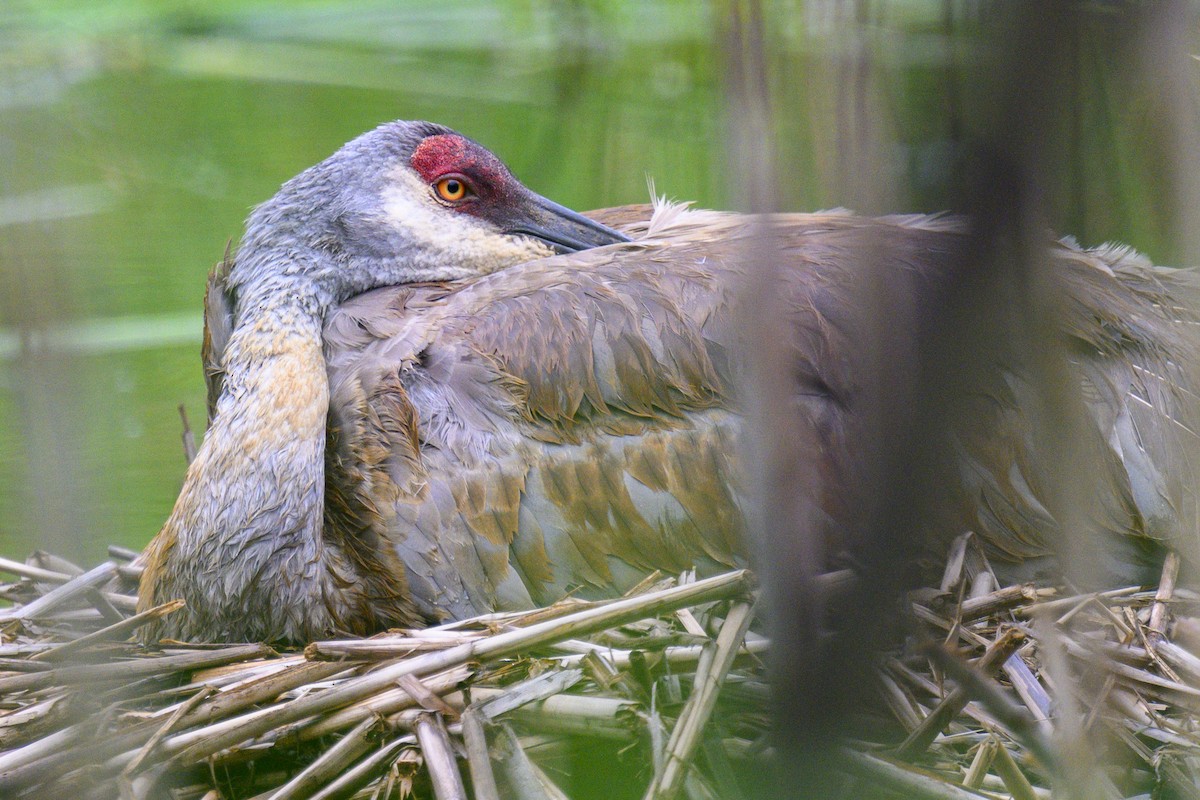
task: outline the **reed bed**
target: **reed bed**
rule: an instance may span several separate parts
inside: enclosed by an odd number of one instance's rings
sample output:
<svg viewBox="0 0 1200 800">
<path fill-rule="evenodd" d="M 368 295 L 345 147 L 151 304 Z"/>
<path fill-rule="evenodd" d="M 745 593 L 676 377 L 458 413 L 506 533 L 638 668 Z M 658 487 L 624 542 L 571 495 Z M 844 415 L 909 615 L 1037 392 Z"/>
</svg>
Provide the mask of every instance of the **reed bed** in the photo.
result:
<svg viewBox="0 0 1200 800">
<path fill-rule="evenodd" d="M 395 630 L 372 638 L 323 641 L 291 651 L 258 643 L 137 643 L 137 629 L 153 618 L 179 610 L 178 601 L 136 614 L 134 553 L 112 547 L 110 560 L 88 571 L 46 554 L 0 564 L 13 581 L 0 586 L 0 697 L 0 797 L 245 798 L 578 798 L 583 797 L 728 798 L 773 796 L 770 775 L 775 752 L 769 732 L 772 704 L 762 662 L 770 644 L 754 627 L 756 589 L 746 570 L 703 579 L 652 576 L 622 599 L 599 602 L 568 600 L 534 611 L 493 615 L 419 630 Z M 941 585 L 910 594 L 901 610 L 911 633 L 882 655 L 834 763 L 848 796 L 1043 799 L 1053 787 L 1096 785 L 1109 797 L 1200 797 L 1200 660 L 1188 648 L 1200 596 L 1176 586 L 1177 559 L 1168 558 L 1160 585 L 1081 594 L 1030 585 L 1000 586 L 969 534 L 954 543 Z M 835 573 L 824 580 L 829 592 L 844 586 L 849 576 Z"/>
</svg>

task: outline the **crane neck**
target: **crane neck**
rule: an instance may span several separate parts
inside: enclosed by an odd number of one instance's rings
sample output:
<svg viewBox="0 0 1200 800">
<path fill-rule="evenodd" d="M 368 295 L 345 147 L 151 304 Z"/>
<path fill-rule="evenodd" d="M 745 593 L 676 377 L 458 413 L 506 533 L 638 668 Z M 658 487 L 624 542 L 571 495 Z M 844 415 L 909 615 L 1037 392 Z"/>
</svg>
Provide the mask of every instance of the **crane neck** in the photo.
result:
<svg viewBox="0 0 1200 800">
<path fill-rule="evenodd" d="M 168 617 L 164 633 L 178 638 L 213 637 L 225 630 L 263 640 L 302 640 L 335 627 L 338 587 L 351 578 L 343 555 L 322 540 L 326 427 L 329 393 L 321 336 L 324 306 L 310 291 L 261 293 L 242 306 L 224 354 L 225 384 L 212 424 L 188 472 L 179 498 L 163 530 L 147 552 L 147 569 L 157 572 L 143 587 L 153 586 L 155 596 L 142 601 L 160 602 L 180 596 L 189 604 L 186 613 Z"/>
</svg>

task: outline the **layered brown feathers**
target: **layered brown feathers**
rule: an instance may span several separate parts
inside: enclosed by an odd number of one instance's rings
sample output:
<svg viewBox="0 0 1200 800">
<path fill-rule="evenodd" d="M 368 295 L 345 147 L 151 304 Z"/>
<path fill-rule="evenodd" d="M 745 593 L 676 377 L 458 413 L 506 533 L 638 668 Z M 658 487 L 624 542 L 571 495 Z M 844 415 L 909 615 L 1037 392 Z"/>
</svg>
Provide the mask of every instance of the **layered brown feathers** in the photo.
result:
<svg viewBox="0 0 1200 800">
<path fill-rule="evenodd" d="M 625 228 L 635 243 L 528 263 L 463 283 L 389 287 L 357 296 L 330 314 L 323 337 L 331 388 L 326 481 L 326 534 L 375 559 L 362 570 L 403 569 L 416 607 L 429 620 L 550 602 L 567 593 L 611 595 L 653 570 L 714 569 L 743 562 L 738 388 L 743 379 L 736 356 L 743 351 L 733 313 L 745 275 L 746 219 L 712 212 L 677 212 L 651 226 L 647 207 L 600 212 L 596 219 Z M 1179 301 L 1195 292 L 1192 274 L 1160 270 L 1120 247 L 1085 251 L 1067 243 L 1052 246 L 1052 265 L 1069 296 L 1062 329 L 1106 462 L 1107 490 L 1092 513 L 1102 531 L 1158 538 L 1174 535 L 1194 511 L 1189 453 L 1195 434 L 1196 313 Z M 784 260 L 778 289 L 788 301 L 797 423 L 817 429 L 823 486 L 811 488 L 831 520 L 852 523 L 858 458 L 847 438 L 869 360 L 852 270 L 869 247 L 894 285 L 896 303 L 915 306 L 955 267 L 967 239 L 960 221 L 918 217 L 871 219 L 834 213 L 782 216 L 772 221 Z M 960 455 L 956 483 L 947 487 L 943 513 L 922 534 L 933 544 L 967 529 L 979 532 L 1002 558 L 1021 559 L 1046 554 L 1057 526 L 1042 502 L 1048 482 L 1026 414 L 1034 394 L 1021 364 L 999 364 L 975 396 L 962 429 L 950 432 Z M 206 363 L 219 393 L 220 306 L 210 298 Z"/>
</svg>

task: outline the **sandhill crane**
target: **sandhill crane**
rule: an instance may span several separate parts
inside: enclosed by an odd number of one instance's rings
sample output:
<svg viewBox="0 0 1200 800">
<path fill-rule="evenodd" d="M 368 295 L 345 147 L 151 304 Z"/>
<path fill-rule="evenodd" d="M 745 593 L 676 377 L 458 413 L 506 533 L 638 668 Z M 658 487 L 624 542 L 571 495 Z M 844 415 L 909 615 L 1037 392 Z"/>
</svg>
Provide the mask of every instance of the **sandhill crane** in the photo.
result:
<svg viewBox="0 0 1200 800">
<path fill-rule="evenodd" d="M 367 133 L 295 178 L 251 214 L 235 259 L 209 282 L 206 344 L 211 424 L 168 521 L 146 551 L 140 597 L 144 607 L 181 596 L 188 604 L 150 633 L 194 640 L 305 640 L 341 631 L 356 633 L 550 602 L 568 593 L 603 595 L 622 591 L 655 569 L 708 571 L 743 562 L 738 399 L 743 347 L 734 318 L 747 266 L 743 248 L 755 229 L 738 214 L 640 206 L 596 212 L 596 223 L 530 192 L 485 148 L 448 128 L 421 122 L 393 122 Z M 1149 540 L 1174 533 L 1189 498 L 1183 451 L 1197 420 L 1189 401 L 1197 357 L 1196 314 L 1178 301 L 1197 285 L 1190 273 L 1160 269 L 1119 246 L 1087 251 L 1067 242 L 1049 244 L 1052 265 L 1071 297 L 1060 330 L 1087 401 L 1108 484 L 1093 513 L 1099 528 Z M 787 306 L 797 422 L 817 430 L 821 510 L 836 520 L 857 504 L 855 454 L 845 441 L 867 359 L 850 272 L 868 246 L 899 300 L 918 298 L 954 269 L 967 237 L 965 221 L 950 217 L 865 217 L 834 212 L 780 215 L 769 220 L 782 263 L 778 289 Z M 1020 368 L 1002 364 L 972 404 L 970 426 L 954 433 L 960 479 L 947 488 L 946 517 L 930 521 L 930 542 L 975 529 L 1002 556 L 1018 559 L 1043 554 L 1057 524 L 1040 502 L 1048 477 L 1032 453 L 1023 404 L 1031 393 Z"/>
</svg>

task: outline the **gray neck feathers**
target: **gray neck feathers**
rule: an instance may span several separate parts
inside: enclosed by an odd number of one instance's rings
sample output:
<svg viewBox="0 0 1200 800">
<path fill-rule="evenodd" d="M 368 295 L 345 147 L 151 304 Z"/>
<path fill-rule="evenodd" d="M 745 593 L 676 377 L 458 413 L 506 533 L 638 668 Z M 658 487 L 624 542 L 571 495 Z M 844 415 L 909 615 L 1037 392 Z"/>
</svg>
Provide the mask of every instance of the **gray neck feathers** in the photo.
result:
<svg viewBox="0 0 1200 800">
<path fill-rule="evenodd" d="M 259 639 L 303 639 L 336 627 L 338 614 L 337 584 L 348 579 L 342 554 L 330 552 L 322 537 L 324 490 L 324 455 L 329 392 L 321 342 L 323 316 L 331 301 L 305 276 L 285 271 L 239 286 L 235 327 L 224 352 L 225 386 L 214 420 L 188 473 L 181 498 L 166 526 L 177 533 L 176 568 L 180 574 L 175 594 L 188 601 L 191 627 L 207 636 L 227 629 Z"/>
<path fill-rule="evenodd" d="M 336 628 L 353 615 L 348 587 L 362 584 L 353 559 L 323 536 L 326 429 L 329 400 L 328 378 L 322 350 L 322 325 L 330 308 L 353 293 L 405 276 L 395 266 L 396 242 L 367 240 L 366 253 L 347 252 L 343 228 L 361 223 L 370 232 L 373 218 L 362 189 L 351 191 L 341 174 L 356 153 L 352 148 L 290 180 L 280 193 L 251 213 L 227 287 L 233 301 L 233 328 L 223 352 L 224 385 L 211 426 L 188 472 L 180 498 L 154 547 L 170 564 L 159 566 L 152 602 L 182 596 L 189 610 L 164 619 L 165 635 L 219 639 L 231 632 L 236 638 L 307 640 Z"/>
</svg>

